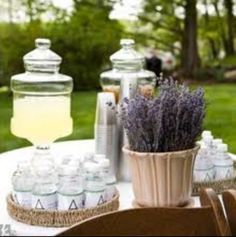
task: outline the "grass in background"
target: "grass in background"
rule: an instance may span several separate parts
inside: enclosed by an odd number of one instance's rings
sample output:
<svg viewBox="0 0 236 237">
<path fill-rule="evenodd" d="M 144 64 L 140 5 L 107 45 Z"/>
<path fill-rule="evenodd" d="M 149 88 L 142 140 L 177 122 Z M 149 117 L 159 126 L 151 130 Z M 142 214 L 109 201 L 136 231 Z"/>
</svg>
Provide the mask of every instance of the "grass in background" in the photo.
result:
<svg viewBox="0 0 236 237">
<path fill-rule="evenodd" d="M 214 137 L 218 137 L 223 139 L 225 143 L 229 144 L 230 151 L 236 153 L 236 95 L 236 84 L 229 84 L 225 85 L 219 84 L 217 85 L 207 86 L 203 87 L 205 88 L 207 103 L 207 114 L 204 125 L 204 128 L 212 131 L 214 136 Z"/>
<path fill-rule="evenodd" d="M 236 85 L 232 84 L 219 84 L 215 85 L 204 86 L 206 91 L 207 107 L 207 114 L 204 125 L 204 128 L 212 131 L 214 136 L 223 138 L 226 143 L 228 143 L 230 147 L 230 151 L 236 153 L 236 131 L 235 133 L 236 125 Z M 72 135 L 63 140 L 84 139 L 93 138 L 93 127 L 95 115 L 96 99 L 96 92 L 78 92 L 73 94 L 72 105 L 72 114 L 74 121 L 74 131 Z M 0 93 L 0 152 L 2 152 L 31 144 L 21 139 L 11 135 L 9 127 L 12 110 L 12 97 L 6 93 Z"/>
</svg>

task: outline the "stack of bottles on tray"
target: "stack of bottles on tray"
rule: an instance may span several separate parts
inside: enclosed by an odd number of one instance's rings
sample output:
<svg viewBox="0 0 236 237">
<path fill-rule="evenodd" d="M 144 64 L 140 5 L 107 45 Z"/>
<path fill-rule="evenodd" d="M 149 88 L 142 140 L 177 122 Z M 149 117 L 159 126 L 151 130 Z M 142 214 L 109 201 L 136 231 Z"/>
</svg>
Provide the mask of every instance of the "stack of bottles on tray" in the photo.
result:
<svg viewBox="0 0 236 237">
<path fill-rule="evenodd" d="M 199 141 L 200 149 L 198 154 L 196 158 L 194 170 L 194 182 L 209 182 L 222 180 L 234 178 L 234 163 L 232 159 L 228 153 L 228 145 L 223 143 L 222 139 L 214 139 L 210 131 L 204 131 L 202 134 L 202 139 L 203 140 Z"/>
<path fill-rule="evenodd" d="M 24 207 L 45 210 L 53 210 L 68 211 L 95 207 L 111 200 L 116 193 L 116 177 L 110 173 L 110 161 L 103 155 L 87 154 L 82 160 L 73 156 L 64 157 L 57 169 L 53 167 L 48 163 L 36 169 L 31 168 L 30 161 L 22 161 L 18 163 L 17 169 L 13 174 L 12 178 L 13 194 L 13 200 L 18 204 Z"/>
</svg>

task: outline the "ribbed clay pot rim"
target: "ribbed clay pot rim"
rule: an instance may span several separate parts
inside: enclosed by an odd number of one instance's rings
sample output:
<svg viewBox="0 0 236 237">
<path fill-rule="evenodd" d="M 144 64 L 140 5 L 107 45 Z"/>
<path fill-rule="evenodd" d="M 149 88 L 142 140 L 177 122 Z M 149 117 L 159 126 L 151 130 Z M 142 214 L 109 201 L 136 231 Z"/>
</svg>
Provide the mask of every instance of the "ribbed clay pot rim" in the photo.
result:
<svg viewBox="0 0 236 237">
<path fill-rule="evenodd" d="M 200 145 L 196 144 L 192 149 L 183 150 L 179 151 L 162 152 L 140 152 L 129 150 L 130 149 L 126 146 L 125 145 L 122 149 L 125 154 L 134 155 L 134 154 L 141 157 L 149 155 L 150 156 L 162 155 L 171 154 L 176 154 L 176 155 L 180 154 L 184 154 L 189 152 L 196 151 L 196 152 L 200 149 Z"/>
</svg>

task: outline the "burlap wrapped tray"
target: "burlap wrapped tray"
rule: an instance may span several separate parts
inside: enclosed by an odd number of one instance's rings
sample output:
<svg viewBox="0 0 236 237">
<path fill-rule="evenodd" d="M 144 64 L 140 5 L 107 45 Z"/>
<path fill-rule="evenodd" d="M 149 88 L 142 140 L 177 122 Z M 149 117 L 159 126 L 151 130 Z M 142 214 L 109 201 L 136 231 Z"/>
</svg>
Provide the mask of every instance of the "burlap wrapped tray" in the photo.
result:
<svg viewBox="0 0 236 237">
<path fill-rule="evenodd" d="M 224 191 L 228 189 L 236 189 L 236 161 L 234 159 L 235 177 L 235 178 L 231 179 L 227 179 L 223 180 L 208 182 L 195 182 L 193 183 L 193 187 L 192 196 L 199 196 L 200 194 L 201 189 L 208 188 L 212 188 L 217 194 L 221 194 Z"/>
<path fill-rule="evenodd" d="M 192 195 L 195 196 L 199 196 L 201 190 L 205 188 L 212 188 L 217 194 L 221 194 L 224 191 L 228 189 L 236 189 L 236 178 L 232 178 L 234 179 L 228 179 L 216 181 L 208 182 L 194 182 L 193 184 L 193 188 Z"/>
<path fill-rule="evenodd" d="M 102 214 L 118 210 L 119 208 L 119 195 L 118 191 L 114 198 L 110 201 L 94 208 L 85 209 L 69 211 L 50 211 L 33 209 L 25 208 L 19 205 L 14 202 L 11 194 L 8 195 L 7 200 L 7 209 L 10 216 L 17 221 L 27 224 L 32 225 L 48 227 L 68 227 L 86 219 Z"/>
</svg>

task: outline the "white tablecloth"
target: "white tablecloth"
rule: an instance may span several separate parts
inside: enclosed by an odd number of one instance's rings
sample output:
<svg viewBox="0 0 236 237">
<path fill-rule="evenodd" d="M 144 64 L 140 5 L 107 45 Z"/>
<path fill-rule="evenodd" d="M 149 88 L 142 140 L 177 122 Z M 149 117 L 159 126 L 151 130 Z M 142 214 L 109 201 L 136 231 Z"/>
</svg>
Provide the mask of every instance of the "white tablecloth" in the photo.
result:
<svg viewBox="0 0 236 237">
<path fill-rule="evenodd" d="M 7 212 L 6 205 L 6 198 L 7 194 L 11 191 L 11 178 L 12 174 L 16 168 L 17 160 L 23 158 L 27 158 L 31 159 L 34 150 L 31 146 L 27 148 L 19 149 L 12 151 L 0 154 L 0 213 L 0 226 L 4 224 L 10 224 L 12 229 L 17 235 L 26 236 L 52 236 L 57 234 L 65 229 L 62 228 L 48 228 L 28 225 L 17 222 L 10 217 Z M 52 147 L 52 152 L 54 156 L 56 161 L 60 162 L 61 158 L 66 155 L 71 154 L 75 154 L 82 155 L 88 152 L 94 152 L 94 140 L 79 140 L 81 141 L 76 141 L 55 143 Z M 120 193 L 120 209 L 126 209 L 132 207 L 133 195 L 132 188 L 130 183 L 124 183 L 120 182 L 122 183 L 118 183 L 117 187 Z M 194 197 L 195 206 L 199 206 L 199 199 Z"/>
</svg>

